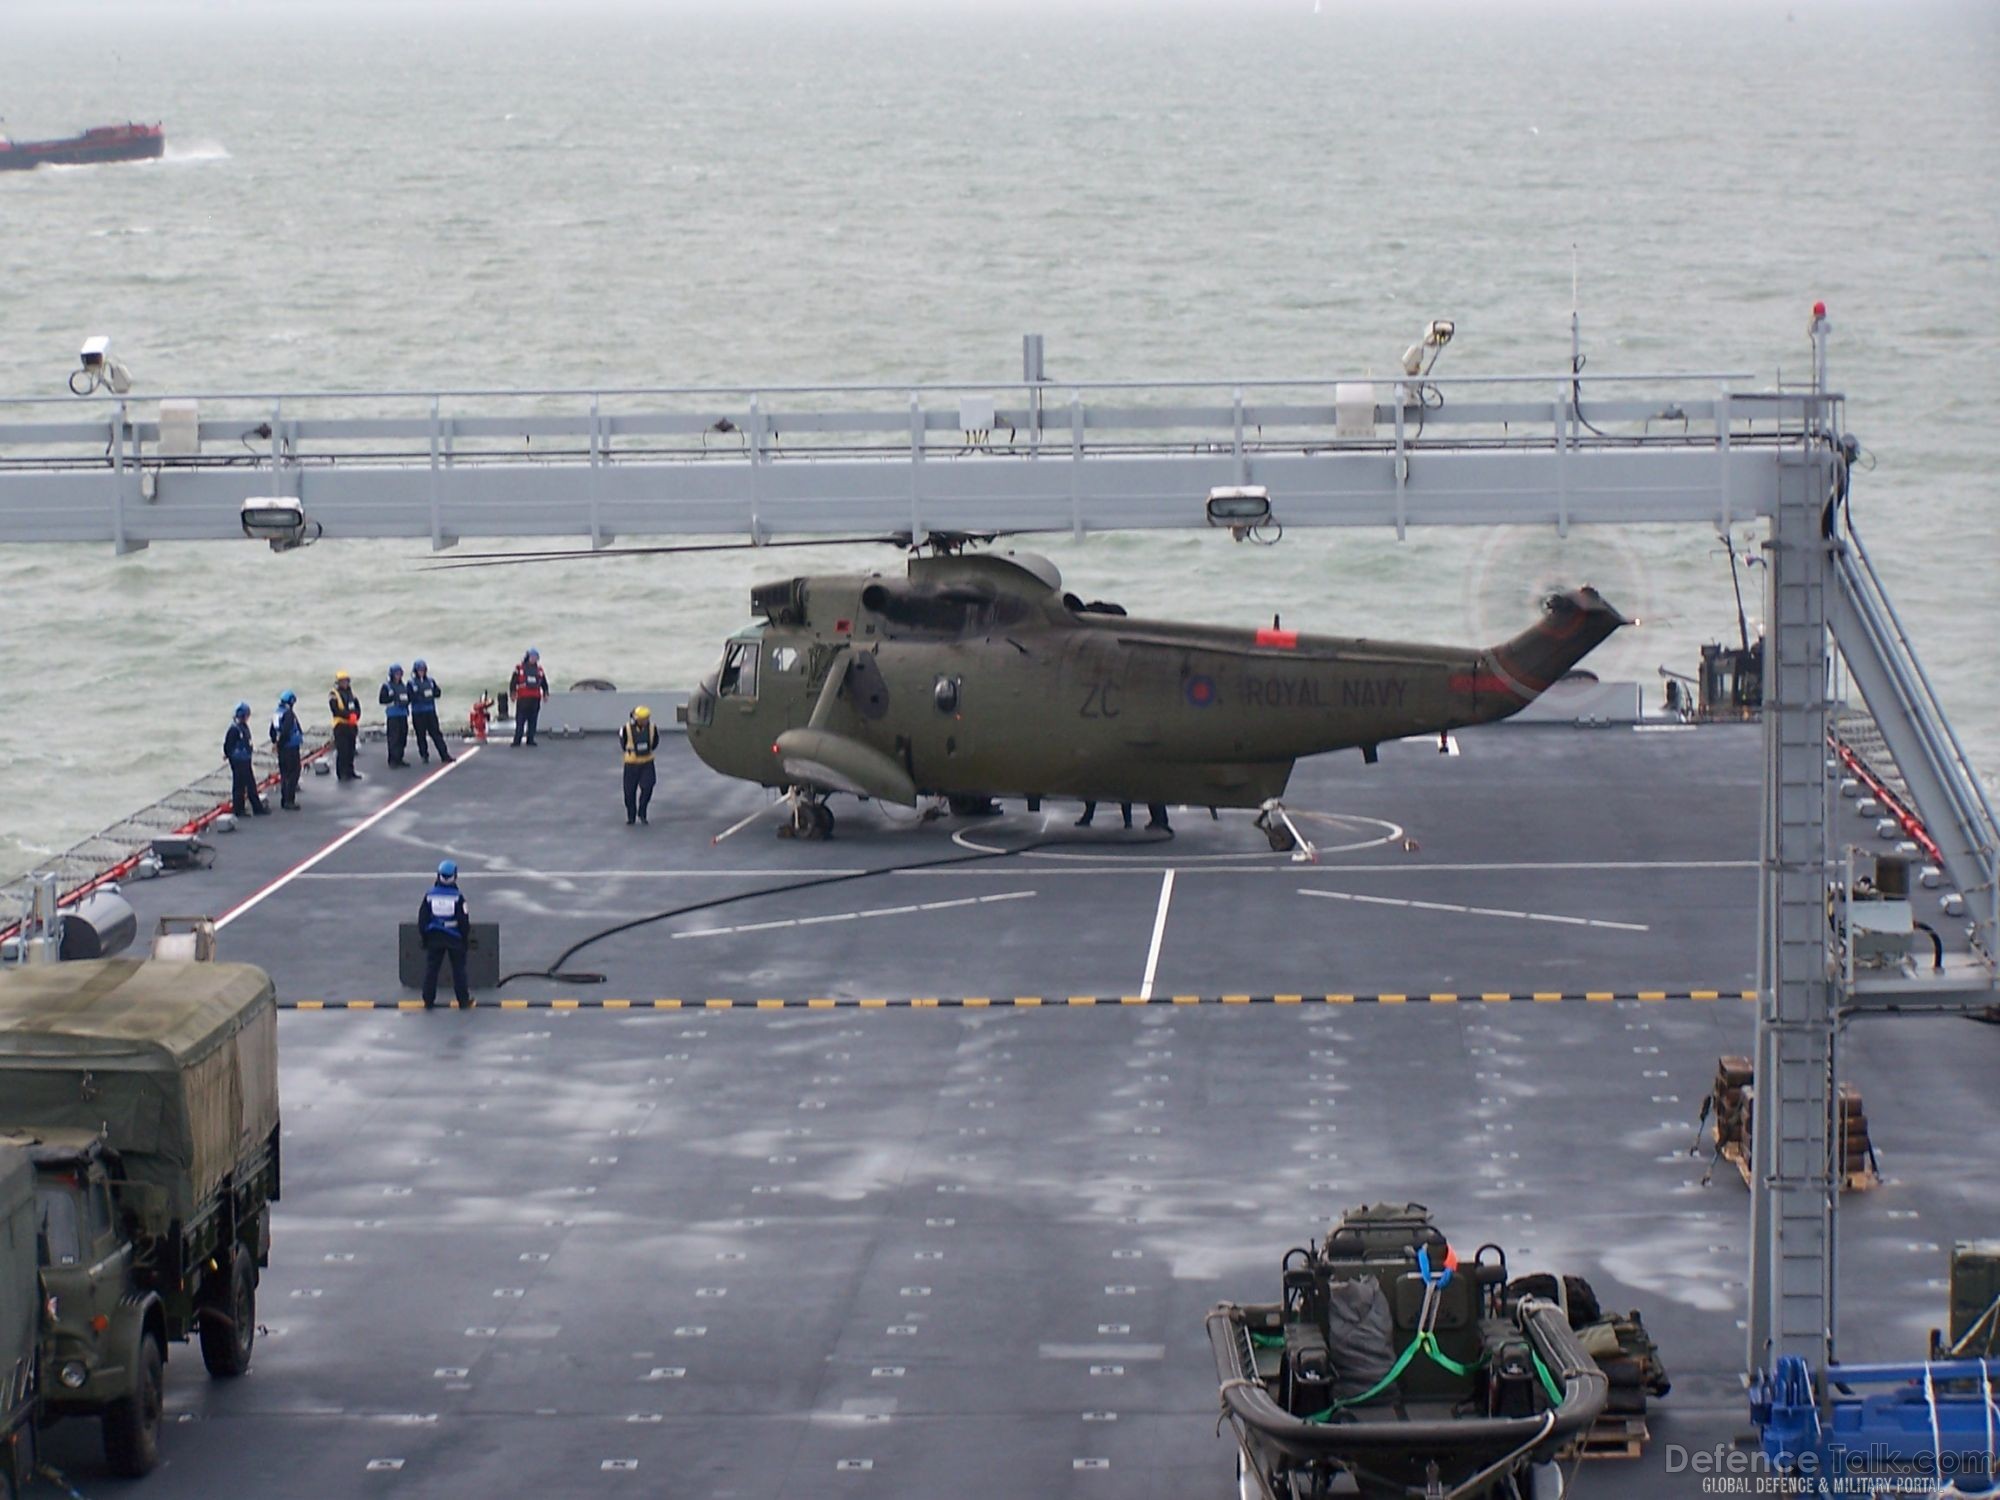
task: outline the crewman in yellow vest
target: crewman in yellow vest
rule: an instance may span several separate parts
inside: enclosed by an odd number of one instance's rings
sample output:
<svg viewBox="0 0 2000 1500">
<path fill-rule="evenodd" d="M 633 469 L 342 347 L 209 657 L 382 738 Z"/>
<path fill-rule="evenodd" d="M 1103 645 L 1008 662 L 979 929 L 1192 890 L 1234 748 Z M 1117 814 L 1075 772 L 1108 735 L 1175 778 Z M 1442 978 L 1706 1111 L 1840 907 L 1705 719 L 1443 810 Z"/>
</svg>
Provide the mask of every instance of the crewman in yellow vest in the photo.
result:
<svg viewBox="0 0 2000 1500">
<path fill-rule="evenodd" d="M 337 778 L 342 781 L 362 779 L 362 774 L 356 769 L 355 759 L 361 710 L 360 701 L 352 690 L 350 675 L 345 669 L 336 672 L 334 685 L 329 694 L 329 711 L 332 719 Z"/>
<path fill-rule="evenodd" d="M 628 825 L 647 823 L 649 806 L 657 780 L 654 757 L 659 741 L 658 728 L 653 724 L 650 708 L 642 705 L 634 708 L 627 724 L 619 731 L 624 763 L 623 783 Z"/>
</svg>

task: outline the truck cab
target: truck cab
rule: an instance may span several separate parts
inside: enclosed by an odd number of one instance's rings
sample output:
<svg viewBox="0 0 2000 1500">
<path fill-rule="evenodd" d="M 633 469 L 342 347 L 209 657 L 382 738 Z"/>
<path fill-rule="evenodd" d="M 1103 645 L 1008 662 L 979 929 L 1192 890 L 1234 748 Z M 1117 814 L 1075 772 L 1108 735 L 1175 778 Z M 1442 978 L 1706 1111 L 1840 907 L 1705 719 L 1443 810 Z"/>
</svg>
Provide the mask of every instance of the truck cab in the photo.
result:
<svg viewBox="0 0 2000 1500">
<path fill-rule="evenodd" d="M 32 1242 L 39 1285 L 34 1317 L 37 1421 L 96 1416 L 110 1468 L 122 1476 L 143 1475 L 156 1464 L 168 1345 L 196 1338 L 210 1376 L 232 1379 L 248 1370 L 256 1331 L 256 1290 L 270 1251 L 270 1210 L 280 1191 L 275 992 L 268 974 L 246 965 L 93 959 L 38 965 L 0 974 L 0 1149 L 31 1166 Z"/>
<path fill-rule="evenodd" d="M 43 1421 L 86 1415 L 101 1418 L 106 1456 L 114 1471 L 131 1476 L 148 1472 L 156 1462 L 168 1341 L 167 1319 L 159 1294 L 148 1285 L 139 1260 L 158 1249 L 130 1214 L 121 1210 L 115 1189 L 117 1161 L 98 1134 L 71 1129 L 5 1131 L 0 1141 L 24 1149 L 33 1165 L 37 1245 L 44 1316 L 40 1355 Z"/>
</svg>

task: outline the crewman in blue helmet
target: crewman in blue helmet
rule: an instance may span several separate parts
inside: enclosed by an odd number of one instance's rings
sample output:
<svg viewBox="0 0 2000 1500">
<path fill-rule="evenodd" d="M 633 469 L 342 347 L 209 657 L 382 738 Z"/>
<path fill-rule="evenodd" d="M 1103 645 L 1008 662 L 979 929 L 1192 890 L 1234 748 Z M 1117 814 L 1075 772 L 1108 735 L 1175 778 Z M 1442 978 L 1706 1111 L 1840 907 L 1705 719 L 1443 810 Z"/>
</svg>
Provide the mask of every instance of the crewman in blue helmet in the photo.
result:
<svg viewBox="0 0 2000 1500">
<path fill-rule="evenodd" d="M 394 664 L 389 669 L 388 678 L 378 690 L 378 703 L 383 706 L 387 733 L 387 765 L 393 768 L 405 767 L 411 705 L 411 695 L 401 664 Z"/>
<path fill-rule="evenodd" d="M 467 984 L 467 956 L 470 928 L 467 906 L 457 884 L 458 869 L 454 861 L 447 859 L 438 864 L 435 883 L 420 903 L 418 927 L 427 953 L 422 996 L 426 1010 L 434 1007 L 440 968 L 448 955 L 451 963 L 456 1002 L 460 1008 L 470 1008 L 473 1003 Z"/>
<path fill-rule="evenodd" d="M 280 695 L 269 728 L 269 737 L 276 749 L 280 770 L 281 807 L 287 810 L 299 810 L 298 793 L 301 775 L 303 732 L 296 710 L 296 693 L 288 689 Z"/>
<path fill-rule="evenodd" d="M 454 760 L 440 731 L 437 702 L 442 695 L 442 687 L 429 673 L 426 660 L 419 658 L 413 662 L 409 688 L 412 728 L 420 758 L 427 765 L 429 761 L 429 744 L 435 743 L 441 762 L 448 764 Z"/>
<path fill-rule="evenodd" d="M 239 702 L 222 744 L 223 752 L 232 772 L 232 805 L 234 813 L 239 818 L 246 814 L 246 806 L 258 816 L 266 815 L 270 810 L 259 794 L 254 766 L 255 743 L 250 730 L 250 705 L 246 702 Z"/>
</svg>

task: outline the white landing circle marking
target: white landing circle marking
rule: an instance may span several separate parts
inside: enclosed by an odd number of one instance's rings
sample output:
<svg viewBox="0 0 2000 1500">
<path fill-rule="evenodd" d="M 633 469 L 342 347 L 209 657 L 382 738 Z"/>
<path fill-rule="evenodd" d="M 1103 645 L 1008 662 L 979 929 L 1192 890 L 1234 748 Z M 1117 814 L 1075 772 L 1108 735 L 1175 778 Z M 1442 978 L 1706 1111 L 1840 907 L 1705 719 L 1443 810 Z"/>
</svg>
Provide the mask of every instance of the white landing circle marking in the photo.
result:
<svg viewBox="0 0 2000 1500">
<path fill-rule="evenodd" d="M 1566 915 L 1418 900 L 1382 897 L 1302 887 L 1297 893 L 1324 899 L 1441 912 L 1475 915 L 1631 932 L 1646 932 L 1651 930 L 1648 925 Z"/>
<path fill-rule="evenodd" d="M 1246 849 L 1232 852 L 1173 855 L 1170 840 L 1136 838 L 1128 842 L 1110 839 L 1086 849 L 1028 849 L 1020 851 L 1021 858 L 1090 863 L 1101 865 L 1126 857 L 1151 857 L 1168 860 L 1175 868 L 1202 864 L 1289 861 L 1293 852 Z M 1403 841 L 1406 829 L 1389 820 L 1357 815 L 1287 809 L 1294 822 L 1331 829 L 1335 838 L 1347 836 L 1348 842 L 1313 841 L 1321 856 L 1352 853 Z M 954 844 L 976 853 L 999 854 L 1012 852 L 1008 847 L 977 842 L 966 829 L 951 834 Z M 1203 808 L 1193 810 L 1194 817 L 1206 813 Z"/>
</svg>

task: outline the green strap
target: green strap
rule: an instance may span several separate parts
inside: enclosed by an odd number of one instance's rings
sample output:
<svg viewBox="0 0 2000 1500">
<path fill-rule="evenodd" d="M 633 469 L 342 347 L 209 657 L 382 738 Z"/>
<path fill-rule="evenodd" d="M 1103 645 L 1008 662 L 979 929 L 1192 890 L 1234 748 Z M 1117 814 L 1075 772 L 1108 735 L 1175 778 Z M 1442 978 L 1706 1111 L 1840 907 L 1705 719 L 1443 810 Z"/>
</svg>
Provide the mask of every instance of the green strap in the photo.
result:
<svg viewBox="0 0 2000 1500">
<path fill-rule="evenodd" d="M 1423 1351 L 1430 1360 L 1454 1375 L 1465 1377 L 1472 1375 L 1485 1363 L 1484 1357 L 1473 1364 L 1461 1364 L 1442 1352 L 1431 1331 L 1421 1331 L 1402 1352 L 1386 1374 L 1377 1383 L 1358 1395 L 1338 1400 L 1323 1411 L 1303 1418 L 1307 1422 L 1323 1423 L 1344 1408 L 1365 1403 L 1383 1392 L 1399 1378 L 1419 1350 Z"/>
<path fill-rule="evenodd" d="M 1443 1353 L 1430 1333 L 1426 1333 L 1420 1336 L 1420 1340 L 1426 1343 L 1426 1351 L 1431 1360 L 1450 1373 L 1462 1377 L 1470 1377 L 1487 1362 L 1484 1356 L 1471 1365 L 1461 1364 Z"/>
<path fill-rule="evenodd" d="M 1553 1405 L 1560 1407 L 1563 1401 L 1563 1392 L 1556 1382 L 1537 1351 L 1530 1345 L 1530 1351 L 1534 1366 L 1542 1384 Z"/>
<path fill-rule="evenodd" d="M 1280 1348 L 1284 1347 L 1286 1342 L 1285 1337 L 1281 1334 L 1251 1332 L 1248 1336 L 1253 1347 L 1265 1349 Z"/>
</svg>

